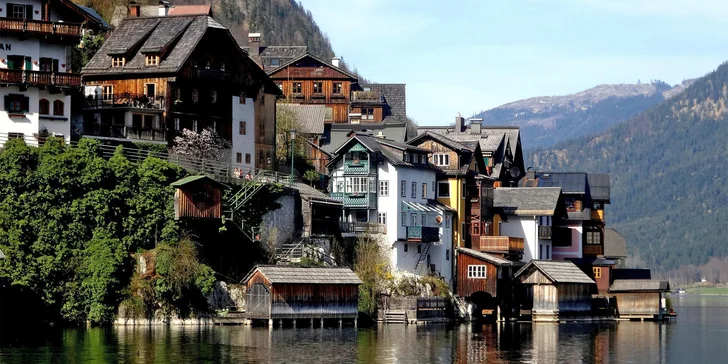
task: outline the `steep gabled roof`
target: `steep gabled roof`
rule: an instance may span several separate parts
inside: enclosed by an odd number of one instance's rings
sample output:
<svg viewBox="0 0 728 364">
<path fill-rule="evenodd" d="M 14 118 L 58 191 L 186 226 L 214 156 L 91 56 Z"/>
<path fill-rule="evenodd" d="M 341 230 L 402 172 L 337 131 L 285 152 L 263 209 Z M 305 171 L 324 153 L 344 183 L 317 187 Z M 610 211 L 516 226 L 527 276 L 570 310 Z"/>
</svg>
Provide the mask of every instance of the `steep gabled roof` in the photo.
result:
<svg viewBox="0 0 728 364">
<path fill-rule="evenodd" d="M 589 173 L 587 176 L 587 180 L 589 185 L 591 200 L 599 202 L 610 202 L 610 178 L 609 174 L 605 174 Z"/>
<path fill-rule="evenodd" d="M 255 272 L 261 272 L 271 284 L 329 284 L 358 285 L 363 283 L 358 276 L 349 268 L 344 267 L 322 268 L 290 267 L 292 266 L 257 266 L 242 280 L 244 284 L 248 282 Z"/>
<path fill-rule="evenodd" d="M 357 133 L 353 135 L 332 153 L 334 156 L 327 165 L 331 166 L 337 162 L 350 147 L 352 145 L 358 142 L 371 152 L 380 152 L 391 164 L 399 166 L 407 166 L 421 168 L 427 168 L 438 169 L 430 164 L 417 164 L 404 161 L 402 157 L 383 147 L 383 146 L 404 151 L 409 151 L 423 153 L 427 153 L 430 151 L 407 144 L 380 138 L 376 138 L 366 134 Z"/>
<path fill-rule="evenodd" d="M 282 71 L 289 66 L 293 66 L 297 63 L 307 59 L 315 62 L 319 64 L 323 67 L 324 66 L 346 76 L 353 81 L 357 81 L 357 77 L 351 73 L 347 71 L 342 68 L 333 66 L 333 65 L 317 57 L 310 54 L 311 53 L 307 53 L 292 59 L 282 64 L 278 67 L 267 72 L 268 76 L 273 76 L 277 73 Z M 310 77 L 316 77 L 316 75 L 310 75 Z"/>
<path fill-rule="evenodd" d="M 72 4 L 82 12 L 87 19 L 89 21 L 93 24 L 100 28 L 106 29 L 110 29 L 111 25 L 104 20 L 102 16 L 93 9 L 92 8 L 76 4 L 69 1 L 64 1 L 64 2 Z"/>
<path fill-rule="evenodd" d="M 494 189 L 494 207 L 502 208 L 507 215 L 518 216 L 552 216 L 556 214 L 561 196 L 561 189 L 557 187 L 543 188 L 532 188 L 528 187 L 508 188 L 504 187 Z"/>
<path fill-rule="evenodd" d="M 387 115 L 382 122 L 403 122 L 407 120 L 406 105 L 406 84 L 384 84 L 374 83 L 372 84 L 361 84 L 362 88 L 367 87 L 372 91 L 378 91 L 383 95 L 386 103 L 389 107 L 390 115 Z"/>
<path fill-rule="evenodd" d="M 444 135 L 429 131 L 426 132 L 415 137 L 407 141 L 407 144 L 413 145 L 417 145 L 421 141 L 429 139 L 433 140 L 459 153 L 466 151 L 472 151 L 472 149 L 464 144 L 449 138 Z"/>
<path fill-rule="evenodd" d="M 350 138 L 348 135 L 352 131 L 365 133 L 370 132 L 374 135 L 381 131 L 387 139 L 399 142 L 405 142 L 406 134 L 406 123 L 390 123 L 386 124 L 382 123 L 339 124 L 330 124 L 330 126 L 327 144 L 323 145 L 321 149 L 331 154 Z"/>
<path fill-rule="evenodd" d="M 171 186 L 179 188 L 181 187 L 199 183 L 204 183 L 213 185 L 218 187 L 222 189 L 227 189 L 230 187 L 206 175 L 196 175 L 192 176 L 185 177 L 172 183 L 171 182 Z"/>
<path fill-rule="evenodd" d="M 565 260 L 532 260 L 518 271 L 514 277 L 517 278 L 528 274 L 534 269 L 539 271 L 553 283 L 569 283 L 590 284 L 594 284 L 596 283 L 577 266 L 573 262 Z"/>
</svg>

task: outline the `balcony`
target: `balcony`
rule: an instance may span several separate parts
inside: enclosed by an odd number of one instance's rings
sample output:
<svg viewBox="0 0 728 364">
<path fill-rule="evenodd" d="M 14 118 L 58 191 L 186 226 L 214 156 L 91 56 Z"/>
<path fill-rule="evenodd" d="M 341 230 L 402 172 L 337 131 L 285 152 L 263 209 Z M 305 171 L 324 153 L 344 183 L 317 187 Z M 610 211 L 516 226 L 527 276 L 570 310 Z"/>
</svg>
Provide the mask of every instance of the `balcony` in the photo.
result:
<svg viewBox="0 0 728 364">
<path fill-rule="evenodd" d="M 123 94 L 88 95 L 85 100 L 85 109 L 92 109 L 115 108 L 126 108 L 149 109 L 162 111 L 166 108 L 165 98 L 162 96 L 150 97 L 144 94 L 140 94 L 122 93 Z"/>
<path fill-rule="evenodd" d="M 592 209 L 591 212 L 591 220 L 594 221 L 604 222 L 604 210 L 602 209 Z"/>
<path fill-rule="evenodd" d="M 122 125 L 102 124 L 86 123 L 84 126 L 84 135 L 102 137 L 125 139 L 134 140 L 167 142 L 167 131 L 163 129 L 152 129 Z"/>
<path fill-rule="evenodd" d="M 369 161 L 367 160 L 347 160 L 344 164 L 344 174 L 369 174 L 370 170 Z"/>
<path fill-rule="evenodd" d="M 504 236 L 481 236 L 480 241 L 480 251 L 493 252 L 523 252 L 524 248 L 524 238 L 519 238 Z"/>
<path fill-rule="evenodd" d="M 341 233 L 357 233 L 386 234 L 387 230 L 386 225 L 377 223 L 363 222 L 340 222 L 339 226 Z"/>
<path fill-rule="evenodd" d="M 551 240 L 552 236 L 552 226 L 539 226 L 538 229 L 538 235 L 539 239 Z"/>
<path fill-rule="evenodd" d="M 353 91 L 352 94 L 351 103 L 368 104 L 384 104 L 384 97 L 382 93 L 378 91 Z"/>
<path fill-rule="evenodd" d="M 68 87 L 81 88 L 81 74 L 47 72 L 39 71 L 20 70 L 12 69 L 0 69 L 0 83 L 23 84 L 33 86 L 47 86 Z"/>
<path fill-rule="evenodd" d="M 0 31 L 9 31 L 18 32 L 41 35 L 51 35 L 77 37 L 81 37 L 82 33 L 81 24 L 61 22 L 55 22 L 25 19 L 2 18 L 0 21 Z"/>
<path fill-rule="evenodd" d="M 238 84 L 247 84 L 251 82 L 244 78 L 240 73 L 214 69 L 191 67 L 184 67 L 180 73 L 180 77 L 200 81 L 206 81 L 215 83 Z"/>
<path fill-rule="evenodd" d="M 583 247 L 583 255 L 586 256 L 596 256 L 603 255 L 604 253 L 603 249 L 603 245 L 591 244 L 585 244 Z"/>
<path fill-rule="evenodd" d="M 434 242 L 439 241 L 439 227 L 407 226 L 406 229 L 406 240 L 416 242 Z"/>
<path fill-rule="evenodd" d="M 377 207 L 377 194 L 364 192 L 354 193 L 334 192 L 336 193 L 331 193 L 331 198 L 338 200 L 342 202 L 345 208 L 360 208 L 373 209 Z"/>
</svg>

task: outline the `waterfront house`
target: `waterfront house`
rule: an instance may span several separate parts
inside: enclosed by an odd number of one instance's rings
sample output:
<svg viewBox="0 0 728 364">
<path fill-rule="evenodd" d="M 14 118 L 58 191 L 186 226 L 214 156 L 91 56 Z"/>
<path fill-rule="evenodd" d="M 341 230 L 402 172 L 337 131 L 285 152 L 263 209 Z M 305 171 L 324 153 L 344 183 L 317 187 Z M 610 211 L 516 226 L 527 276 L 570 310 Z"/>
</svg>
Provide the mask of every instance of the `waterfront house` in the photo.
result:
<svg viewBox="0 0 728 364">
<path fill-rule="evenodd" d="M 618 279 L 613 281 L 609 289 L 609 295 L 616 297 L 618 316 L 622 318 L 659 319 L 661 314 L 666 313 L 666 304 L 662 294 L 669 292 L 670 288 L 668 281 L 664 281 L 648 279 Z"/>
<path fill-rule="evenodd" d="M 595 282 L 583 272 L 573 262 L 562 260 L 558 261 L 550 260 L 532 260 L 519 270 L 514 277 L 522 286 L 517 296 L 523 310 L 530 310 L 533 321 L 548 320 L 554 320 L 563 315 L 569 315 L 588 314 L 591 310 L 591 296 L 594 289 Z"/>
<path fill-rule="evenodd" d="M 431 274 L 443 277 L 447 283 L 452 284 L 453 243 L 452 234 L 454 210 L 434 200 L 437 168 L 428 162 L 429 151 L 385 138 L 351 132 L 349 139 L 338 148 L 329 164 L 331 197 L 343 202 L 344 209 L 341 224 L 343 236 L 356 237 L 365 234 L 375 234 L 386 243 L 390 264 L 395 273 L 405 273 L 422 275 Z"/>
<path fill-rule="evenodd" d="M 292 321 L 295 327 L 298 320 L 309 321 L 313 327 L 315 319 L 323 327 L 323 320 L 332 319 L 353 321 L 355 325 L 358 315 L 358 286 L 363 283 L 351 269 L 338 267 L 334 268 L 315 268 L 276 266 L 257 266 L 244 278 L 243 282 L 246 286 L 246 314 L 249 319 L 256 320 L 267 320 L 270 327 L 277 321 L 282 325 L 282 321 Z"/>
<path fill-rule="evenodd" d="M 272 169 L 275 158 L 275 117 L 276 99 L 282 92 L 240 48 L 226 28 L 207 15 L 186 15 L 174 16 L 162 14 L 158 16 L 124 18 L 83 70 L 85 94 L 83 134 L 90 137 L 171 144 L 175 136 L 185 128 L 196 132 L 211 128 L 232 144 L 228 160 L 243 169 L 258 168 Z"/>
<path fill-rule="evenodd" d="M 31 145 L 40 145 L 46 136 L 57 136 L 70 143 L 72 124 L 72 96 L 81 90 L 81 77 L 78 69 L 73 69 L 72 47 L 79 46 L 82 35 L 92 31 L 108 29 L 108 25 L 95 11 L 67 0 L 42 1 L 38 0 L 26 0 L 19 2 L 7 2 L 0 4 L 0 31 L 3 35 L 0 45 L 0 94 L 5 106 L 0 114 L 0 134 L 5 134 L 0 140 L 0 148 L 6 138 L 21 138 Z"/>
<path fill-rule="evenodd" d="M 186 177 L 172 183 L 171 186 L 175 187 L 174 205 L 175 221 L 186 218 L 195 219 L 218 219 L 222 218 L 223 206 L 222 198 L 224 190 L 229 188 L 228 186 L 204 175 Z"/>
<path fill-rule="evenodd" d="M 552 231 L 555 224 L 560 222 L 567 215 L 560 187 L 538 188 L 520 187 L 512 188 L 502 187 L 494 190 L 494 199 L 493 206 L 500 212 L 496 218 L 500 237 L 520 237 L 524 242 L 522 261 L 527 262 L 533 259 L 547 260 L 552 258 Z M 499 250 L 506 251 L 506 246 L 500 247 L 496 244 L 495 237 L 491 237 L 481 244 L 480 250 L 489 251 Z"/>
</svg>

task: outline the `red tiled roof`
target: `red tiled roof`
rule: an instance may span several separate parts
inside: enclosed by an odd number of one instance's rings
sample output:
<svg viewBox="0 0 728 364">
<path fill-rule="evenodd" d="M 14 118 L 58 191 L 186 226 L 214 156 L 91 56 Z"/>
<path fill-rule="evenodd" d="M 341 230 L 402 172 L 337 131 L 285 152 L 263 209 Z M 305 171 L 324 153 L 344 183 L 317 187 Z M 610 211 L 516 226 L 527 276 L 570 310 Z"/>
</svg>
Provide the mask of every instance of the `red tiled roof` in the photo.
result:
<svg viewBox="0 0 728 364">
<path fill-rule="evenodd" d="M 211 5 L 178 5 L 176 6 L 172 6 L 169 10 L 169 15 L 210 15 L 211 11 Z"/>
</svg>

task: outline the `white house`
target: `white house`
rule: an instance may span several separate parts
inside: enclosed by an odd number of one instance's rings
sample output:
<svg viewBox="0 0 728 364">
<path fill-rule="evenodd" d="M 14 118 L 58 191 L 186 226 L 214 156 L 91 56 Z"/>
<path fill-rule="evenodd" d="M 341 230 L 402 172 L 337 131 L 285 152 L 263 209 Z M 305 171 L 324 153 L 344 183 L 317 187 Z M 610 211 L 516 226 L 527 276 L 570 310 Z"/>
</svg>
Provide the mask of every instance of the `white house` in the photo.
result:
<svg viewBox="0 0 728 364">
<path fill-rule="evenodd" d="M 66 0 L 15 0 L 11 1 L 0 1 L 0 48 L 0 85 L 0 96 L 4 104 L 0 117 L 0 146 L 9 138 L 23 138 L 30 144 L 37 146 L 42 137 L 52 135 L 61 136 L 70 142 L 71 126 L 71 94 L 81 88 L 81 77 L 71 69 L 71 57 L 72 47 L 78 46 L 84 31 L 109 27 L 101 17 L 91 9 Z"/>
<path fill-rule="evenodd" d="M 395 273 L 415 274 L 419 275 L 432 274 L 440 276 L 448 283 L 452 283 L 453 248 L 452 243 L 454 210 L 437 202 L 435 198 L 435 185 L 437 168 L 428 163 L 428 151 L 417 147 L 370 135 L 353 133 L 334 153 L 334 157 L 329 164 L 331 197 L 344 202 L 341 226 L 344 235 L 353 236 L 367 232 L 379 234 L 386 243 L 392 268 Z"/>
<path fill-rule="evenodd" d="M 500 235 L 524 239 L 524 250 L 522 261 L 528 262 L 534 259 L 542 259 L 549 260 L 553 258 L 553 252 L 552 237 L 554 221 L 560 221 L 567 215 L 560 187 L 522 187 L 520 188 L 497 188 L 494 192 L 494 207 L 500 210 L 503 217 L 499 226 Z"/>
</svg>

